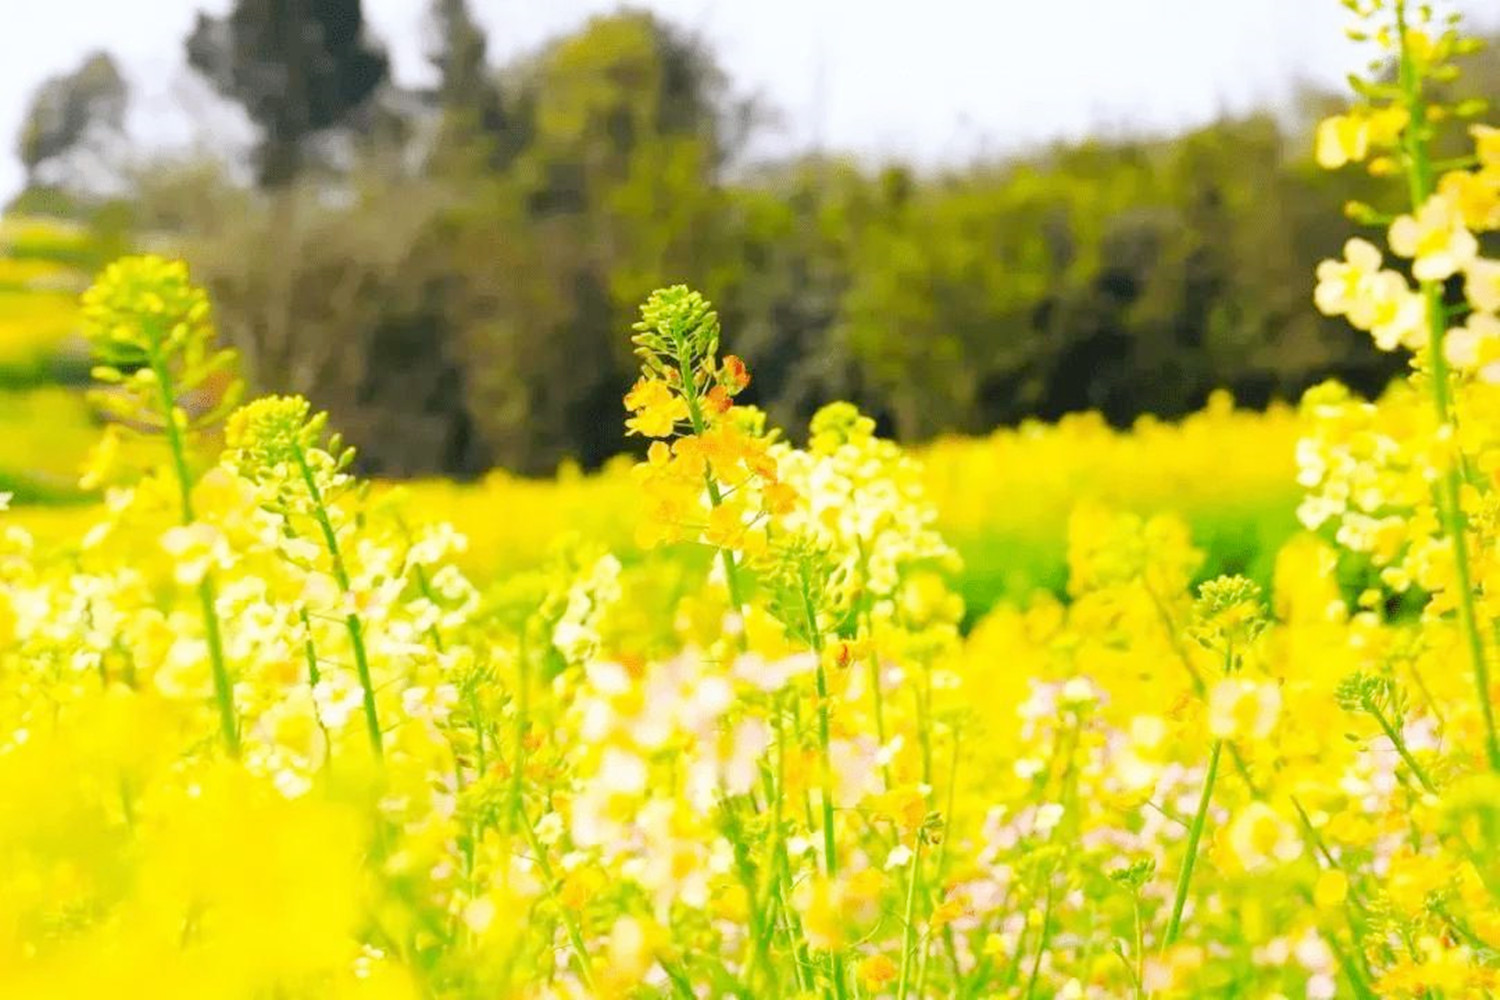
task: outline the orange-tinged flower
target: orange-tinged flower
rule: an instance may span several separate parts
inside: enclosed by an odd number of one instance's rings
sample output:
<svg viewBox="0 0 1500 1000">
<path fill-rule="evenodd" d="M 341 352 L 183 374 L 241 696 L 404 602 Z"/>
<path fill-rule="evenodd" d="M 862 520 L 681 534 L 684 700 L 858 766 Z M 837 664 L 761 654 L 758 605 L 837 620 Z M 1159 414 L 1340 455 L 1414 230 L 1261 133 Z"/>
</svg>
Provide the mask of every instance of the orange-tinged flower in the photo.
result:
<svg viewBox="0 0 1500 1000">
<path fill-rule="evenodd" d="M 867 988 L 872 991 L 879 991 L 892 983 L 900 973 L 893 960 L 883 954 L 875 954 L 864 959 L 859 966 L 859 976 Z"/>
<path fill-rule="evenodd" d="M 785 483 L 777 481 L 766 483 L 762 491 L 766 510 L 770 513 L 776 515 L 782 515 L 791 511 L 795 506 L 797 499 L 797 494 L 794 488 Z"/>
<path fill-rule="evenodd" d="M 730 394 L 735 394 L 747 387 L 751 379 L 749 371 L 743 360 L 735 355 L 726 355 L 722 360 L 721 380 L 724 385 L 728 387 Z"/>
<path fill-rule="evenodd" d="M 722 385 L 715 385 L 707 394 L 704 399 L 705 407 L 711 414 L 718 416 L 725 414 L 732 408 L 733 404 L 728 391 Z"/>
</svg>

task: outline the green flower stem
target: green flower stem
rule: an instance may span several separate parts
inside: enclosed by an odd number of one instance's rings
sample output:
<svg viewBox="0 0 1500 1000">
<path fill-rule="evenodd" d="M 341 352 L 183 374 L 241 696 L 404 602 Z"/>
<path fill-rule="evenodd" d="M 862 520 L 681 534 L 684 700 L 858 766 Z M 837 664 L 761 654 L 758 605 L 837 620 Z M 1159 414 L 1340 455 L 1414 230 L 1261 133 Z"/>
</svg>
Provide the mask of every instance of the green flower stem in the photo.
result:
<svg viewBox="0 0 1500 1000">
<path fill-rule="evenodd" d="M 868 658 L 868 682 L 870 686 L 878 744 L 883 749 L 887 743 L 879 658 L 873 647 L 873 627 L 872 599 L 867 589 L 861 598 L 860 616 L 863 620 L 864 636 L 872 641 L 872 647 Z M 868 555 L 863 538 L 857 539 L 862 581 L 868 579 Z M 881 770 L 885 789 L 889 790 L 893 786 L 889 764 L 882 763 Z"/>
<path fill-rule="evenodd" d="M 545 848 L 541 843 L 531 823 L 522 810 L 519 814 L 519 824 L 547 886 L 579 961 L 580 975 L 590 993 L 597 993 L 588 951 L 579 924 L 560 899 L 560 884 L 548 859 Z"/>
<path fill-rule="evenodd" d="M 1367 703 L 1366 707 L 1383 732 L 1392 743 L 1398 753 L 1426 792 L 1435 794 L 1436 788 L 1432 781 L 1410 752 L 1401 734 L 1374 703 Z"/>
<path fill-rule="evenodd" d="M 1135 952 L 1133 974 L 1135 988 L 1134 992 L 1135 1000 L 1144 1000 L 1144 968 L 1145 956 L 1144 933 L 1140 891 L 1138 887 L 1133 893 L 1133 924 Z"/>
<path fill-rule="evenodd" d="M 1050 941 L 1053 908 L 1055 900 L 1055 888 L 1053 882 L 1053 873 L 1049 871 L 1042 919 L 1041 936 L 1034 957 L 1028 980 L 1025 997 L 1029 1000 L 1034 996 L 1040 973 L 1041 966 Z"/>
<path fill-rule="evenodd" d="M 1152 601 L 1174 652 L 1189 674 L 1195 694 L 1201 701 L 1208 702 L 1209 692 L 1206 683 L 1194 664 L 1187 649 L 1180 640 L 1177 628 L 1165 604 L 1148 584 L 1144 584 L 1145 590 Z M 1237 746 L 1230 744 L 1228 748 L 1231 756 L 1231 762 L 1247 788 L 1256 799 L 1264 799 L 1264 792 L 1255 781 L 1243 756 Z M 1228 663 L 1225 670 L 1232 669 L 1232 663 Z"/>
<path fill-rule="evenodd" d="M 341 550 L 321 491 L 303 450 L 298 444 L 293 446 L 293 455 L 311 500 L 314 518 L 321 531 L 341 593 L 347 598 L 351 592 L 351 581 L 342 557 Z M 383 758 L 383 745 L 362 621 L 356 612 L 350 610 L 344 619 L 362 689 L 364 715 L 372 749 L 377 759 Z"/>
<path fill-rule="evenodd" d="M 736 874 L 745 892 L 749 911 L 749 939 L 753 947 L 741 973 L 747 994 L 756 995 L 756 974 L 763 966 L 768 977 L 773 974 L 768 953 L 769 936 L 766 929 L 766 921 L 761 908 L 757 903 L 759 890 L 748 848 L 750 841 L 741 822 L 735 802 L 722 794 L 718 806 L 723 819 L 724 834 L 733 847 Z"/>
<path fill-rule="evenodd" d="M 1196 861 L 1199 845 L 1205 826 L 1224 741 L 1220 738 L 1213 743 L 1208 768 L 1197 809 L 1189 833 L 1185 861 L 1177 883 L 1173 906 L 1163 943 L 1164 949 L 1174 944 L 1179 935 L 1182 918 Z"/>
<path fill-rule="evenodd" d="M 916 907 L 921 876 L 921 868 L 923 839 L 919 832 L 914 850 L 904 912 L 903 946 L 896 1000 L 906 1000 L 910 974 L 912 954 L 916 945 Z"/>
<path fill-rule="evenodd" d="M 816 614 L 807 581 L 804 576 L 801 590 L 811 645 L 816 661 L 815 679 L 818 702 L 818 729 L 820 749 L 821 802 L 825 873 L 831 880 L 837 876 L 838 866 L 834 820 L 831 749 L 830 695 L 823 655 L 824 642 L 816 621 Z M 843 955 L 841 951 L 835 950 L 832 957 L 835 994 L 841 1000 L 846 996 Z"/>
<path fill-rule="evenodd" d="M 953 731 L 953 742 L 948 771 L 948 783 L 945 807 L 942 814 L 943 826 L 941 839 L 938 844 L 932 887 L 935 896 L 940 902 L 947 865 L 947 857 L 956 799 L 956 778 L 960 757 L 962 726 L 955 725 Z M 943 929 L 944 942 L 950 959 L 955 983 L 963 977 L 958 959 L 951 926 L 945 925 Z M 924 945 L 920 960 L 915 992 L 918 998 L 925 996 L 928 970 L 929 948 Z"/>
<path fill-rule="evenodd" d="M 1438 486 L 1439 511 L 1444 532 L 1453 547 L 1459 621 L 1471 666 L 1485 729 L 1486 753 L 1491 770 L 1500 772 L 1500 742 L 1490 690 L 1489 667 L 1478 621 L 1466 531 L 1467 526 L 1460 499 L 1462 483 L 1460 469 L 1450 462 Z M 1400 49 L 1399 82 L 1410 121 L 1402 137 L 1407 157 L 1409 195 L 1413 211 L 1425 204 L 1434 191 L 1433 168 L 1428 141 L 1429 122 L 1420 73 L 1414 59 L 1409 41 L 1405 0 L 1396 0 L 1395 9 Z M 1433 401 L 1440 426 L 1450 428 L 1452 419 L 1448 368 L 1442 345 L 1447 327 L 1441 282 L 1427 281 L 1421 284 L 1428 321 L 1428 360 Z"/>
<path fill-rule="evenodd" d="M 801 929 L 794 910 L 789 903 L 792 891 L 790 860 L 786 850 L 783 826 L 785 774 L 787 749 L 787 735 L 783 709 L 779 698 L 773 712 L 776 741 L 776 768 L 772 776 L 771 815 L 773 844 L 768 872 L 771 899 L 766 908 L 770 911 L 774 906 L 782 914 L 789 944 L 791 948 L 797 984 L 800 992 L 807 992 L 810 986 L 805 977 L 805 969 L 810 966 Z"/>
<path fill-rule="evenodd" d="M 677 356 L 684 400 L 688 408 L 690 423 L 694 434 L 700 436 L 705 432 L 706 426 L 691 364 L 691 358 L 686 343 L 679 339 Z M 726 578 L 726 588 L 735 611 L 743 616 L 744 609 L 743 592 L 739 581 L 737 561 L 732 551 L 722 547 L 719 551 Z M 723 502 L 722 494 L 710 468 L 705 470 L 705 482 L 712 506 L 718 508 Z M 739 634 L 739 644 L 743 652 L 746 648 L 747 641 L 743 628 Z"/>
<path fill-rule="evenodd" d="M 309 689 L 314 689 L 320 680 L 320 672 L 312 632 L 311 619 L 305 607 L 300 612 L 300 618 L 306 638 L 304 640 L 304 655 L 307 668 Z M 322 719 L 321 711 L 314 701 L 314 715 L 325 742 L 326 754 L 325 767 L 332 758 L 332 737 Z"/>
<path fill-rule="evenodd" d="M 231 757 L 240 754 L 240 741 L 233 697 L 233 686 L 228 672 L 217 608 L 216 586 L 211 571 L 205 571 L 197 588 L 206 641 L 209 649 L 214 688 L 223 739 Z M 193 480 L 187 462 L 182 430 L 178 423 L 175 391 L 169 369 L 159 347 L 159 337 L 152 335 L 152 349 L 148 351 L 148 362 L 157 382 L 166 435 L 179 488 L 182 520 L 183 525 L 190 525 L 196 520 L 191 494 Z"/>
<path fill-rule="evenodd" d="M 517 661 L 518 671 L 517 714 L 511 776 L 510 801 L 513 814 L 524 822 L 523 788 L 526 732 L 529 727 L 530 701 L 530 661 L 526 630 L 527 625 L 523 622 L 518 645 Z"/>
<path fill-rule="evenodd" d="M 683 397 L 689 412 L 689 422 L 694 434 L 701 436 L 707 428 L 693 372 L 692 360 L 686 343 L 679 339 L 676 346 Z M 726 587 L 731 605 L 744 621 L 745 599 L 737 560 L 733 551 L 727 548 L 719 548 L 719 557 L 724 571 Z M 777 820 L 770 866 L 770 884 L 776 888 L 777 895 L 785 896 L 777 870 L 783 867 L 790 882 L 790 862 Z M 763 906 L 757 894 L 752 893 L 749 902 L 753 926 L 774 928 L 774 923 L 766 919 L 765 914 L 771 910 L 770 898 Z M 711 505 L 716 509 L 723 504 L 723 495 L 711 469 L 704 469 L 705 486 Z M 783 799 L 784 777 L 777 771 L 771 797 L 773 809 L 779 818 Z M 835 976 L 839 998 L 844 996 L 841 956 L 835 955 Z M 825 845 L 831 832 L 831 803 L 825 795 Z M 748 650 L 748 638 L 742 626 L 737 638 L 739 649 Z M 822 740 L 826 765 L 827 747 L 826 706 L 822 718 L 824 725 Z M 794 918 L 783 897 L 780 904 L 788 915 L 788 930 L 789 936 Z M 798 959 L 798 982 L 802 985 L 801 963 Z M 758 933 L 755 937 L 758 944 L 762 939 Z M 820 661 L 819 675 L 822 682 L 822 669 Z M 778 714 L 778 734 L 781 726 Z"/>
</svg>

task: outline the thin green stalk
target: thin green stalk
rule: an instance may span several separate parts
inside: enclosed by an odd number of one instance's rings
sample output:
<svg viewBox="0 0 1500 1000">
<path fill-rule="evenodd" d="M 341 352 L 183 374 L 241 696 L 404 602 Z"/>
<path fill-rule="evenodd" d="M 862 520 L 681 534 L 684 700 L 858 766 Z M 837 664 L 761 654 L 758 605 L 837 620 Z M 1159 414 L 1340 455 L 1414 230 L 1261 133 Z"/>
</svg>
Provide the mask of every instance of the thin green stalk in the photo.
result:
<svg viewBox="0 0 1500 1000">
<path fill-rule="evenodd" d="M 329 554 L 336 581 L 345 599 L 351 594 L 351 581 L 344 563 L 340 547 L 319 486 L 302 448 L 294 445 L 293 455 L 312 503 L 312 513 L 319 527 Z M 353 652 L 358 677 L 362 687 L 364 716 L 371 746 L 377 760 L 383 757 L 383 743 L 376 705 L 374 688 L 364 636 L 362 621 L 356 612 L 350 610 L 344 619 Z"/>
<path fill-rule="evenodd" d="M 1135 1000 L 1144 1000 L 1144 932 L 1140 893 L 1138 888 L 1133 894 L 1133 912 L 1135 955 L 1134 973 L 1135 995 Z"/>
<path fill-rule="evenodd" d="M 942 816 L 943 828 L 934 869 L 935 881 L 933 887 L 937 896 L 941 896 L 946 868 L 948 849 L 956 799 L 956 776 L 960 758 L 961 726 L 955 725 L 953 732 L 953 742 L 948 772 L 948 786 L 944 810 Z M 943 927 L 944 940 L 950 958 L 955 984 L 959 980 L 961 973 L 951 926 Z M 916 996 L 925 996 L 928 967 L 929 948 L 925 943 L 920 959 L 916 988 Z"/>
<path fill-rule="evenodd" d="M 800 992 L 811 992 L 812 984 L 808 976 L 811 963 L 799 917 L 789 902 L 793 889 L 789 857 L 783 847 L 778 858 L 772 859 L 778 870 L 777 904 L 784 920 L 787 939 L 792 952 L 795 976 Z"/>
<path fill-rule="evenodd" d="M 1436 789 L 1432 781 L 1411 754 L 1402 736 L 1376 705 L 1366 703 L 1367 708 L 1396 750 L 1423 788 L 1427 793 L 1435 793 Z"/>
<path fill-rule="evenodd" d="M 209 650 L 216 701 L 222 734 L 229 753 L 236 758 L 240 752 L 240 741 L 233 699 L 233 686 L 229 676 L 216 604 L 217 600 L 216 589 L 211 571 L 206 570 L 198 585 L 199 604 Z M 191 495 L 193 480 L 187 463 L 185 443 L 176 416 L 177 408 L 174 388 L 170 372 L 158 348 L 148 351 L 148 361 L 156 379 L 166 435 L 179 488 L 182 523 L 190 526 L 196 519 Z"/>
<path fill-rule="evenodd" d="M 697 392 L 686 343 L 678 342 L 678 361 L 685 401 L 689 411 L 689 418 L 694 434 L 700 436 L 705 432 L 706 426 Z M 725 574 L 726 586 L 732 604 L 737 614 L 743 615 L 744 607 L 743 592 L 739 579 L 737 561 L 732 550 L 720 547 L 719 552 Z M 720 507 L 724 499 L 710 468 L 705 470 L 705 481 L 711 504 L 715 508 Z M 742 628 L 739 634 L 739 644 L 742 650 L 746 649 L 747 638 Z"/>
<path fill-rule="evenodd" d="M 578 957 L 581 977 L 591 994 L 596 992 L 591 963 L 580 927 L 560 898 L 559 883 L 547 858 L 546 852 L 524 811 L 519 812 L 520 827 L 533 854 L 562 920 L 570 940 Z"/>
<path fill-rule="evenodd" d="M 831 730 L 829 703 L 830 697 L 826 669 L 822 661 L 823 641 L 816 624 L 816 618 L 810 594 L 804 580 L 802 594 L 813 650 L 817 660 L 815 679 L 818 702 L 818 728 L 820 748 L 822 827 L 825 855 L 825 871 L 831 878 L 837 874 L 838 867 L 835 846 L 834 815 L 832 799 Z"/>
<path fill-rule="evenodd" d="M 1029 1000 L 1034 996 L 1040 973 L 1040 969 L 1050 940 L 1051 928 L 1051 919 L 1055 896 L 1055 891 L 1051 872 L 1049 872 L 1046 897 L 1044 906 L 1040 939 L 1035 954 L 1028 980 L 1025 996 Z"/>
<path fill-rule="evenodd" d="M 739 820 L 735 803 L 721 793 L 719 809 L 723 819 L 725 836 L 733 846 L 736 873 L 746 894 L 750 925 L 749 938 L 753 947 L 742 972 L 745 989 L 752 996 L 755 992 L 755 978 L 758 969 L 763 965 L 769 978 L 773 973 L 765 948 L 767 940 L 764 917 L 758 902 L 759 890 L 748 848 L 748 838 Z"/>
<path fill-rule="evenodd" d="M 1219 739 L 1213 743 L 1208 769 L 1194 819 L 1189 831 L 1185 861 L 1177 883 L 1173 907 L 1163 942 L 1164 949 L 1175 943 L 1179 934 L 1182 915 L 1184 910 L 1200 842 L 1204 829 L 1223 746 L 1225 740 Z"/>
<path fill-rule="evenodd" d="M 871 690 L 873 712 L 879 746 L 884 749 L 887 740 L 884 716 L 883 697 L 879 658 L 873 643 L 874 630 L 870 596 L 867 591 L 861 601 L 860 613 L 866 639 L 871 641 L 871 648 L 868 658 L 868 680 Z M 857 539 L 862 579 L 868 577 L 868 557 L 863 539 Z M 889 764 L 882 762 L 881 769 L 884 788 L 888 790 L 893 786 Z"/>
<path fill-rule="evenodd" d="M 1143 584 L 1144 588 L 1151 599 L 1174 652 L 1188 673 L 1195 692 L 1200 700 L 1207 701 L 1208 691 L 1206 683 L 1192 661 L 1187 649 L 1180 640 L 1177 629 L 1165 604 L 1149 584 Z M 1232 744 L 1229 748 L 1232 764 L 1252 795 L 1257 799 L 1264 798 L 1264 794 L 1252 777 L 1247 764 L 1238 747 Z"/>
<path fill-rule="evenodd" d="M 770 873 L 775 903 L 782 913 L 792 956 L 799 991 L 806 992 L 810 987 L 805 978 L 805 970 L 809 963 L 797 917 L 788 902 L 792 891 L 790 859 L 786 849 L 783 826 L 787 739 L 784 713 L 779 698 L 774 710 L 774 717 L 777 752 L 771 800 L 773 841 L 771 856 Z"/>
<path fill-rule="evenodd" d="M 517 713 L 511 777 L 511 791 L 510 798 L 512 813 L 524 817 L 523 788 L 526 732 L 529 726 L 530 696 L 530 673 L 529 652 L 526 631 L 527 626 L 523 623 L 519 640 L 517 657 L 518 671 Z"/>
<path fill-rule="evenodd" d="M 304 644 L 304 655 L 308 673 L 309 690 L 315 689 L 320 680 L 320 673 L 312 631 L 311 620 L 307 611 L 304 607 L 300 612 L 300 618 L 305 635 Z M 322 718 L 321 712 L 314 701 L 314 714 L 320 731 L 324 737 L 326 754 L 325 767 L 331 763 L 332 755 L 332 743 L 331 736 Z"/>
<path fill-rule="evenodd" d="M 923 839 L 919 832 L 914 850 L 904 912 L 903 950 L 896 996 L 896 1000 L 905 1000 L 908 989 L 912 955 L 916 944 L 916 908 L 921 871 Z"/>
<path fill-rule="evenodd" d="M 1490 690 L 1489 667 L 1480 630 L 1474 595 L 1465 517 L 1460 500 L 1462 482 L 1459 468 L 1450 462 L 1438 486 L 1439 511 L 1444 533 L 1453 547 L 1458 616 L 1472 670 L 1485 731 L 1486 753 L 1491 770 L 1500 772 L 1500 742 Z M 1431 196 L 1434 189 L 1433 168 L 1428 145 L 1428 116 L 1420 76 L 1409 43 L 1405 0 L 1396 0 L 1395 8 L 1400 50 L 1399 81 L 1410 122 L 1402 137 L 1408 161 L 1408 191 L 1413 211 L 1419 210 Z M 1428 361 L 1433 402 L 1440 425 L 1447 428 L 1452 422 L 1448 367 L 1442 346 L 1447 327 L 1441 282 L 1427 281 L 1421 284 L 1428 322 Z"/>
<path fill-rule="evenodd" d="M 825 872 L 831 880 L 837 876 L 838 868 L 834 819 L 831 747 L 830 697 L 826 669 L 823 659 L 823 643 L 806 579 L 801 589 L 816 665 L 815 679 L 818 702 L 818 728 L 820 748 L 821 796 Z M 835 995 L 842 1000 L 846 995 L 843 954 L 835 948 L 832 958 Z"/>
</svg>

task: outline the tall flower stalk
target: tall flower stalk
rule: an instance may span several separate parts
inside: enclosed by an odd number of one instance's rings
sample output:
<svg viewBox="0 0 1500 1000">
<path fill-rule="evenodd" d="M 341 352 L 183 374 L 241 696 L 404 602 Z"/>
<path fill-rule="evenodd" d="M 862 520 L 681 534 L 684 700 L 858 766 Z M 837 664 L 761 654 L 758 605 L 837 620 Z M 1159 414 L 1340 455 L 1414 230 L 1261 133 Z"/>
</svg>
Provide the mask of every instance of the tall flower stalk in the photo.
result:
<svg viewBox="0 0 1500 1000">
<path fill-rule="evenodd" d="M 277 507 L 288 520 L 304 515 L 315 524 L 339 594 L 343 624 L 347 633 L 362 694 L 362 708 L 369 742 L 376 759 L 383 757 L 383 739 L 363 620 L 357 606 L 358 598 L 339 537 L 330 492 L 346 485 L 344 471 L 353 460 L 353 450 L 343 448 L 337 434 L 325 441 L 326 414 L 312 415 L 307 401 L 299 397 L 265 397 L 238 410 L 230 417 L 226 431 L 227 461 L 245 478 L 267 492 L 267 502 Z"/>
<path fill-rule="evenodd" d="M 1219 577 L 1203 585 L 1194 607 L 1194 622 L 1190 633 L 1199 644 L 1221 656 L 1223 675 L 1228 678 L 1235 674 L 1240 666 L 1239 653 L 1266 628 L 1267 617 L 1258 586 L 1244 577 Z M 1163 949 L 1171 947 L 1178 939 L 1196 865 L 1201 840 L 1205 830 L 1226 739 L 1218 736 L 1212 743 L 1200 797 L 1189 829 L 1184 860 L 1174 891 L 1172 908 L 1162 942 Z"/>
<path fill-rule="evenodd" d="M 188 435 L 219 417 L 238 389 L 232 382 L 222 404 L 193 419 L 178 404 L 182 395 L 203 389 L 214 375 L 233 365 L 232 353 L 212 350 L 215 339 L 207 293 L 190 282 L 185 264 L 152 256 L 126 257 L 110 265 L 82 298 L 84 326 L 100 364 L 92 371 L 97 380 L 115 389 L 99 396 L 106 412 L 125 425 L 157 427 L 166 441 L 178 492 L 181 526 L 188 530 L 198 521 L 192 496 L 196 480 L 188 459 Z M 239 729 L 217 606 L 217 588 L 211 565 L 205 564 L 195 586 L 209 659 L 220 731 L 226 748 L 233 757 L 240 753 Z"/>
<path fill-rule="evenodd" d="M 1466 517 L 1460 500 L 1464 482 L 1458 460 L 1445 461 L 1438 487 L 1438 504 L 1443 530 L 1452 547 L 1458 618 L 1474 681 L 1485 732 L 1485 751 L 1491 769 L 1500 773 L 1500 745 L 1490 687 L 1489 665 L 1476 605 Z M 1434 195 L 1435 188 L 1428 103 L 1424 91 L 1424 74 L 1409 21 L 1407 0 L 1393 0 L 1398 40 L 1400 102 L 1409 120 L 1401 137 L 1411 211 L 1420 212 Z M 1450 373 L 1444 345 L 1448 322 L 1441 279 L 1427 278 L 1420 282 L 1427 328 L 1427 361 L 1432 400 L 1439 427 L 1452 434 L 1454 419 L 1450 388 Z"/>
</svg>

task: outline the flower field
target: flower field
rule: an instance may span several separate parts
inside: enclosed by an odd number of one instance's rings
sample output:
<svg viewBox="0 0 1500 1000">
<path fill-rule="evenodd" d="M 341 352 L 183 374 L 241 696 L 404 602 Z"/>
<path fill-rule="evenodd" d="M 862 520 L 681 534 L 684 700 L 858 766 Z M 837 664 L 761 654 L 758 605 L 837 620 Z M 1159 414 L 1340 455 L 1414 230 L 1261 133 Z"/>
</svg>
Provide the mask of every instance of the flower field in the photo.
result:
<svg viewBox="0 0 1500 1000">
<path fill-rule="evenodd" d="M 1359 82 L 1360 102 L 1319 129 L 1318 159 L 1330 169 L 1359 164 L 1390 183 L 1391 204 L 1348 206 L 1362 232 L 1309 280 L 1310 304 L 1410 356 L 1411 374 L 1373 403 L 1328 382 L 1292 406 L 1250 414 L 1219 395 L 1196 417 L 1116 431 L 1090 415 L 902 450 L 851 404 L 829 401 L 797 447 L 742 398 L 753 378 L 706 298 L 680 285 L 653 292 L 629 337 L 641 368 L 620 412 L 642 456 L 544 483 L 496 473 L 476 484 L 364 482 L 335 429 L 301 397 L 237 398 L 234 355 L 219 349 L 209 298 L 178 261 L 133 255 L 105 267 L 74 309 L 39 263 L 0 268 L 0 291 L 30 305 L 3 320 L 1 422 L 46 433 L 47 446 L 0 451 L 0 483 L 16 497 L 0 528 L 0 997 L 462 998 L 533 997 L 1479 998 L 1500 993 L 1500 756 L 1493 671 L 1500 629 L 1500 264 L 1480 241 L 1500 228 L 1500 131 L 1428 96 L 1466 44 L 1454 27 L 1401 4 L 1353 3 L 1365 40 L 1396 72 Z M 77 325 L 94 364 L 89 397 L 38 377 Z M 1461 156 L 1435 153 L 1442 128 L 1464 137 Z"/>
</svg>

